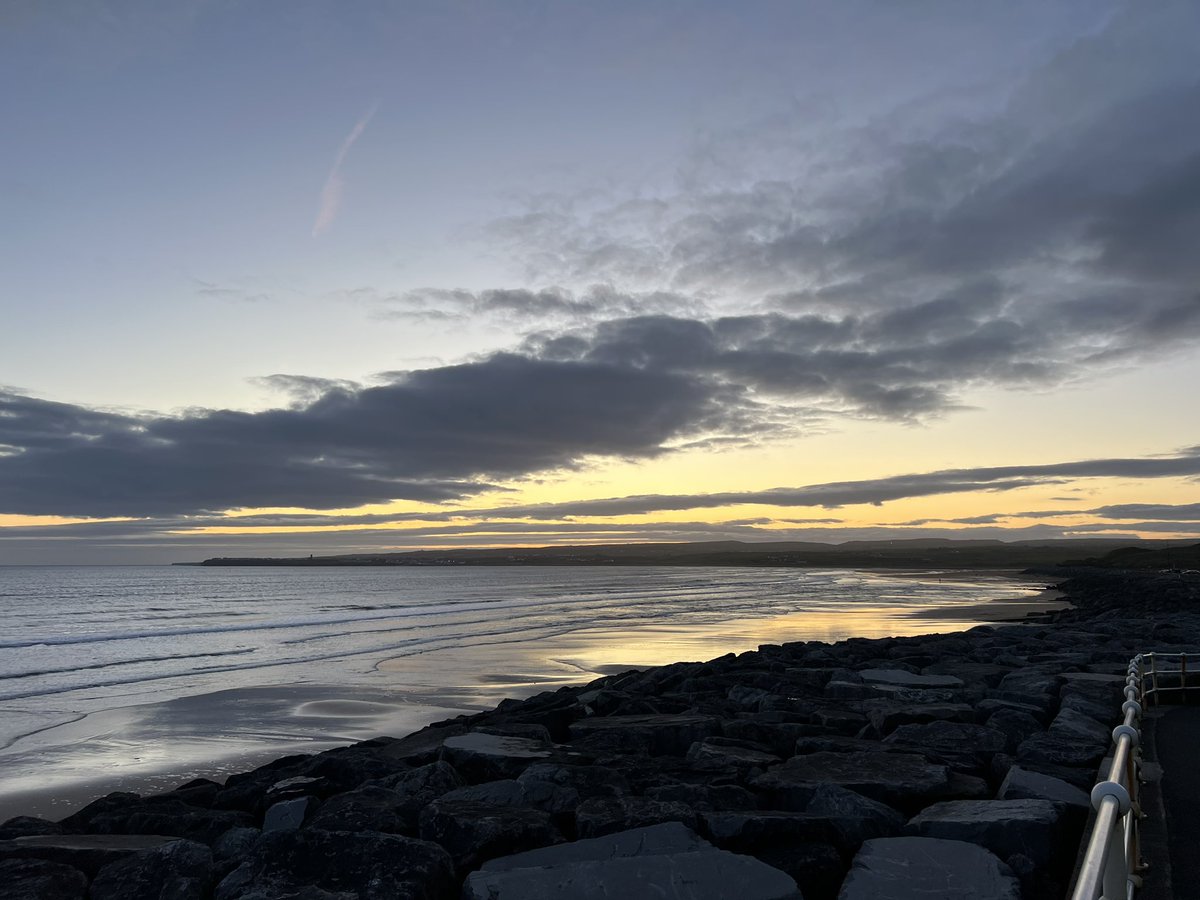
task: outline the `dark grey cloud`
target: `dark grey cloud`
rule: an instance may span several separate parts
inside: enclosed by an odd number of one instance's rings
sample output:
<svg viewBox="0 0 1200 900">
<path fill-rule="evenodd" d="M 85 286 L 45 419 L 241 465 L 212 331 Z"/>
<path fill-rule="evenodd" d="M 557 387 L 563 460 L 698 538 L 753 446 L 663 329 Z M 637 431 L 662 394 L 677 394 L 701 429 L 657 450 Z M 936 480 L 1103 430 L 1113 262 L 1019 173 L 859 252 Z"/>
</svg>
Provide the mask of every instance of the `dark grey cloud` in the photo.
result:
<svg viewBox="0 0 1200 900">
<path fill-rule="evenodd" d="M 530 288 L 498 288 L 478 291 L 427 287 L 398 294 L 378 295 L 368 292 L 360 298 L 372 303 L 382 317 L 453 322 L 485 317 L 524 329 L 534 322 L 544 327 L 547 322 L 569 324 L 653 313 L 668 314 L 701 315 L 706 309 L 704 302 L 695 296 L 667 291 L 630 292 L 617 290 L 606 284 L 595 284 L 581 292 L 573 292 L 560 287 Z"/>
<path fill-rule="evenodd" d="M 499 224 L 494 232 L 544 266 L 546 277 L 701 291 L 755 307 L 743 333 L 687 331 L 623 317 L 581 352 L 628 359 L 658 341 L 656 361 L 679 366 L 684 347 L 695 365 L 716 364 L 724 375 L 764 388 L 828 396 L 853 412 L 915 418 L 953 407 L 964 390 L 978 386 L 1049 385 L 1125 361 L 1141 361 L 1194 346 L 1200 338 L 1200 255 L 1193 252 L 1200 219 L 1200 90 L 1194 51 L 1200 39 L 1200 7 L 1185 2 L 1126 3 L 1104 28 L 1081 38 L 1007 87 L 1004 103 L 958 110 L 936 95 L 843 130 L 816 147 L 810 135 L 795 144 L 786 166 L 754 175 L 752 148 L 723 167 L 738 175 L 726 185 L 683 178 L 689 189 L 574 217 L 561 199 Z M 837 155 L 822 155 L 821 146 L 837 147 Z M 787 315 L 764 315 L 764 305 Z"/>
<path fill-rule="evenodd" d="M 326 385 L 311 402 L 256 413 L 222 410 L 191 412 L 171 418 L 110 413 L 8 393 L 0 398 L 0 509 L 7 513 L 112 516 L 168 515 L 261 506 L 345 507 L 392 499 L 446 501 L 487 489 L 485 478 L 509 478 L 571 465 L 590 455 L 644 457 L 664 452 L 664 443 L 679 435 L 724 427 L 731 390 L 701 379 L 594 362 L 563 362 L 499 353 L 480 361 L 402 374 L 380 387 L 354 388 Z"/>
</svg>

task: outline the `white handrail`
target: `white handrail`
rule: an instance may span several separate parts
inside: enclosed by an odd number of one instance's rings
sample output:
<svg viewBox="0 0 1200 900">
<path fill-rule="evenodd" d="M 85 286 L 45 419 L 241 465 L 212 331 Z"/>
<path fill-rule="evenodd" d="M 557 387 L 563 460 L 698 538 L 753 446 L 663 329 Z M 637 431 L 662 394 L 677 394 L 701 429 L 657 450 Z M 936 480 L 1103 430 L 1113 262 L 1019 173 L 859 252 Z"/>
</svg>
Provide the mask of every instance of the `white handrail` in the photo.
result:
<svg viewBox="0 0 1200 900">
<path fill-rule="evenodd" d="M 1107 777 L 1092 788 L 1091 799 L 1096 815 L 1075 886 L 1071 896 L 1072 900 L 1130 900 L 1141 885 L 1141 863 L 1138 837 L 1140 741 L 1139 723 L 1145 696 L 1142 653 L 1129 662 L 1122 708 L 1125 720 L 1113 730 L 1114 749 Z M 1184 674 L 1180 684 L 1187 682 Z"/>
</svg>

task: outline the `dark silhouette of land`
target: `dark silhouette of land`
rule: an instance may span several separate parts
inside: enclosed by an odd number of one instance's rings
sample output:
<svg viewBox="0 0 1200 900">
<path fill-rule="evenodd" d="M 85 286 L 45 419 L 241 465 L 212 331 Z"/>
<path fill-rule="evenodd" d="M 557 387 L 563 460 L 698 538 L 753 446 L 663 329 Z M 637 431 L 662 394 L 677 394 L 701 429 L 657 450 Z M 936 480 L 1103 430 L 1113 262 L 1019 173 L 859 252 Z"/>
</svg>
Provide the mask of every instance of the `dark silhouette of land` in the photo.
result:
<svg viewBox="0 0 1200 900">
<path fill-rule="evenodd" d="M 806 542 L 774 542 L 752 543 L 733 541 L 556 546 L 532 548 L 474 548 L 279 558 L 249 557 L 222 557 L 177 565 L 240 566 L 568 566 L 572 565 L 797 567 L 816 568 L 904 568 L 1019 569 L 1067 564 L 1121 568 L 1200 568 L 1200 546 L 1184 541 L 1134 541 L 1115 539 L 1076 539 L 1029 541 L 915 539 L 888 541 L 853 541 L 837 544 Z"/>
</svg>

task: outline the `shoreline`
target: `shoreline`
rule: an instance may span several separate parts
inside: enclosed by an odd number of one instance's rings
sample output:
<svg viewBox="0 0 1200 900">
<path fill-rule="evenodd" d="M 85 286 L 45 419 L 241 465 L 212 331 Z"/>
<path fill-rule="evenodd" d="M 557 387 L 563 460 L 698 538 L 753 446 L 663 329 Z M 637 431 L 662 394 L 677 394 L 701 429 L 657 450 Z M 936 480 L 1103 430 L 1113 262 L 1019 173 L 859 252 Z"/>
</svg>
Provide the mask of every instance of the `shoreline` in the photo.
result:
<svg viewBox="0 0 1200 900">
<path fill-rule="evenodd" d="M 586 859 L 632 857 L 648 883 L 667 887 L 695 852 L 713 863 L 712 895 L 860 900 L 878 895 L 846 874 L 868 869 L 879 852 L 914 878 L 936 878 L 973 843 L 971 864 L 953 877 L 965 884 L 1007 884 L 1005 896 L 1063 896 L 1100 762 L 1108 749 L 1131 644 L 1200 650 L 1200 604 L 1180 585 L 1106 578 L 1065 589 L 1074 606 L 1026 624 L 1001 623 L 899 637 L 769 643 L 741 653 L 617 673 L 435 722 L 403 738 L 375 738 L 321 752 L 283 757 L 217 781 L 202 778 L 155 796 L 112 793 L 59 822 L 22 818 L 0 826 L 0 860 L 48 860 L 97 885 L 171 875 L 185 862 L 202 898 L 344 894 L 478 900 L 529 897 L 541 877 L 582 884 L 610 878 L 625 864 L 590 869 Z M 316 709 L 336 715 L 361 709 L 343 698 Z M 770 882 L 781 892 L 755 895 L 749 887 Z M 1001 602 L 1014 613 L 1030 601 Z"/>
<path fill-rule="evenodd" d="M 422 657 L 385 658 L 377 667 L 410 685 L 408 691 L 390 691 L 363 685 L 290 684 L 240 688 L 185 696 L 163 702 L 114 707 L 53 724 L 18 739 L 24 754 L 55 760 L 59 748 L 89 747 L 78 760 L 65 753 L 52 782 L 16 787 L 10 779 L 0 794 L 0 822 L 14 815 L 62 817 L 111 790 L 157 793 L 195 778 L 222 778 L 291 753 L 324 751 L 369 738 L 407 734 L 448 715 L 485 713 L 504 697 L 520 699 L 551 688 L 575 687 L 607 675 L 677 663 L 682 644 L 675 630 L 643 625 L 633 631 L 584 627 L 548 640 L 554 649 L 536 648 L 558 670 L 499 671 L 483 653 L 476 671 L 453 673 L 479 686 L 473 690 L 439 684 L 419 685 L 410 679 L 428 676 L 417 669 Z M 990 622 L 1018 620 L 1028 613 L 1043 613 L 1062 606 L 1055 592 L 1045 589 L 1030 598 L 994 598 L 985 602 L 917 610 L 864 608 L 824 616 L 810 612 L 770 619 L 746 619 L 689 628 L 685 645 L 691 659 L 705 659 L 803 635 L 810 640 L 874 639 L 962 630 Z M 947 580 L 980 576 L 1028 583 L 1030 579 L 1013 570 L 935 571 L 896 570 L 876 574 L 926 580 L 941 573 Z M 172 755 L 147 768 L 127 765 L 138 761 L 130 746 L 171 743 Z M 343 715 L 306 716 L 304 706 L 341 703 Z M 257 724 L 256 733 L 240 734 L 232 724 L 241 719 Z M 51 772 L 44 769 L 29 781 L 44 782 Z M 400 718 L 389 724 L 389 710 Z M 212 739 L 196 738 L 212 731 Z"/>
</svg>

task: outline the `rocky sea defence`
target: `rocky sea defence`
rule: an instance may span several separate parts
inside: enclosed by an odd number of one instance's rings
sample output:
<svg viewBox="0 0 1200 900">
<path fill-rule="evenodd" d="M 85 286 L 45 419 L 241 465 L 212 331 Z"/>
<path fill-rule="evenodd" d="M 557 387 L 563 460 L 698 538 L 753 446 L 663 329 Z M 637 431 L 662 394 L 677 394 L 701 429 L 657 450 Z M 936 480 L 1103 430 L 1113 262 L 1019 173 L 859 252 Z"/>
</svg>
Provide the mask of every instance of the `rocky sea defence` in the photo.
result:
<svg viewBox="0 0 1200 900">
<path fill-rule="evenodd" d="M 395 900 L 682 897 L 769 900 L 789 898 L 1051 898 L 1066 890 L 1089 809 L 1088 795 L 1120 714 L 1125 666 L 1138 650 L 1200 652 L 1200 591 L 1194 582 L 1171 575 L 1079 570 L 1062 586 L 1075 607 L 1023 624 L 984 626 L 953 634 L 760 646 L 757 651 L 609 676 L 589 684 L 503 702 L 495 710 L 436 723 L 404 738 L 381 738 L 314 755 L 286 757 L 219 783 L 200 779 L 158 796 L 112 793 L 59 822 L 23 817 L 0 824 L 0 896 L 43 900 L 175 898 L 182 900 Z"/>
</svg>

